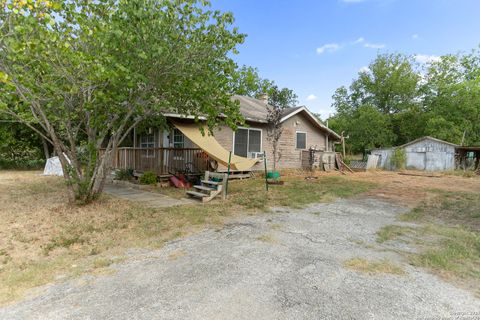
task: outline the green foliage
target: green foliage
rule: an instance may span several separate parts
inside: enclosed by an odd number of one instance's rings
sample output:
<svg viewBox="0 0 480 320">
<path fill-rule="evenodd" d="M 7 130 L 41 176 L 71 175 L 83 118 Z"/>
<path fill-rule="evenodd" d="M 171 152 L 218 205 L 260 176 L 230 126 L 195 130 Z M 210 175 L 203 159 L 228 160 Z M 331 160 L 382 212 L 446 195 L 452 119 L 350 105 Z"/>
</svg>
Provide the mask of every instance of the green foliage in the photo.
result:
<svg viewBox="0 0 480 320">
<path fill-rule="evenodd" d="M 106 157 L 110 156 L 110 151 L 119 146 L 134 126 L 165 111 L 187 114 L 195 117 L 204 116 L 210 129 L 222 122 L 233 128 L 242 120 L 237 104 L 231 100 L 232 85 L 230 81 L 237 67 L 230 55 L 237 53 L 236 47 L 246 38 L 233 25 L 233 14 L 210 10 L 209 1 L 176 1 L 162 0 L 130 1 L 123 0 L 89 1 L 20 1 L 8 0 L 1 3 L 0 24 L 0 112 L 21 121 L 49 141 L 59 156 L 63 166 L 67 167 L 66 155 L 72 162 L 66 178 L 74 198 L 87 202 L 95 198 L 100 191 L 108 169 L 109 158 L 98 157 L 98 148 L 107 147 Z"/>
<path fill-rule="evenodd" d="M 395 148 L 390 158 L 391 166 L 397 170 L 401 170 L 405 169 L 406 161 L 406 154 L 404 149 L 402 148 Z"/>
<path fill-rule="evenodd" d="M 157 176 L 155 172 L 149 171 L 145 171 L 139 180 L 141 184 L 149 185 L 153 185 L 157 183 Z"/>
<path fill-rule="evenodd" d="M 132 177 L 133 179 L 133 169 L 120 169 L 115 172 L 115 179 L 118 180 L 130 180 Z"/>
<path fill-rule="evenodd" d="M 261 78 L 258 73 L 258 69 L 251 67 L 243 66 L 235 71 L 231 79 L 233 93 L 235 94 L 249 96 L 254 98 L 258 98 L 263 94 L 268 94 L 268 103 L 273 106 L 284 108 L 295 106 L 298 102 L 298 97 L 293 90 L 286 88 L 280 88 L 274 83 L 276 82 L 270 80 Z"/>
<path fill-rule="evenodd" d="M 0 169 L 38 169 L 44 166 L 45 162 L 45 159 L 42 148 L 42 142 L 39 136 L 34 131 L 18 122 L 13 121 L 7 117 L 2 118 L 0 115 Z"/>
<path fill-rule="evenodd" d="M 460 144 L 465 133 L 465 145 L 480 145 L 480 53 L 478 49 L 469 54 L 447 55 L 436 61 L 420 64 L 411 57 L 399 54 L 389 54 L 379 55 L 370 65 L 368 71 L 361 71 L 349 88 L 339 87 L 333 96 L 333 106 L 337 112 L 329 121 L 330 127 L 338 132 L 344 131 L 351 138 L 346 140 L 348 150 L 353 153 L 361 152 L 372 147 L 386 147 L 404 144 L 422 136 L 428 135 L 454 143 Z"/>
<path fill-rule="evenodd" d="M 329 124 L 330 128 L 338 132 L 345 131 L 349 136 L 347 147 L 351 153 L 359 153 L 364 152 L 365 149 L 370 149 L 383 146 L 391 146 L 394 141 L 394 134 L 391 129 L 391 121 L 388 116 L 382 113 L 376 108 L 370 105 L 362 105 L 348 114 L 340 114 L 330 119 Z"/>
<path fill-rule="evenodd" d="M 43 159 L 22 159 L 16 160 L 0 159 L 0 170 L 8 169 L 21 170 L 35 170 L 42 169 L 45 165 L 45 160 Z"/>
</svg>

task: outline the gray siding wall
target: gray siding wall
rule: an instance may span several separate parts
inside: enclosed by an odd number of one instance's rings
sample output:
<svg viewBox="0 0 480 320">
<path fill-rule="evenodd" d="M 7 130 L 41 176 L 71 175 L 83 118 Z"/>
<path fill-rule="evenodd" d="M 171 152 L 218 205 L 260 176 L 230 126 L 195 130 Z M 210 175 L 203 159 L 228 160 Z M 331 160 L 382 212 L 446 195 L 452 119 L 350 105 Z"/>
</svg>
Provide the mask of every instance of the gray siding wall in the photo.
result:
<svg viewBox="0 0 480 320">
<path fill-rule="evenodd" d="M 384 169 L 388 170 L 392 170 L 393 169 L 390 163 L 391 156 L 393 152 L 393 148 L 388 148 L 390 149 L 375 149 L 371 151 L 371 154 L 378 155 L 380 156 L 378 164 L 378 167 Z"/>
<path fill-rule="evenodd" d="M 410 169 L 432 171 L 442 171 L 453 170 L 455 167 L 455 147 L 451 145 L 429 139 L 425 139 L 404 147 L 406 155 L 406 168 Z M 391 170 L 390 159 L 394 149 L 390 148 L 388 149 L 380 149 L 372 150 L 371 154 L 377 154 L 381 156 L 379 167 L 384 169 Z"/>
<path fill-rule="evenodd" d="M 407 161 L 406 165 L 408 169 L 414 169 L 430 171 L 438 171 L 453 170 L 454 168 L 455 147 L 450 145 L 429 139 L 426 139 L 405 147 L 406 157 L 407 155 Z"/>
</svg>

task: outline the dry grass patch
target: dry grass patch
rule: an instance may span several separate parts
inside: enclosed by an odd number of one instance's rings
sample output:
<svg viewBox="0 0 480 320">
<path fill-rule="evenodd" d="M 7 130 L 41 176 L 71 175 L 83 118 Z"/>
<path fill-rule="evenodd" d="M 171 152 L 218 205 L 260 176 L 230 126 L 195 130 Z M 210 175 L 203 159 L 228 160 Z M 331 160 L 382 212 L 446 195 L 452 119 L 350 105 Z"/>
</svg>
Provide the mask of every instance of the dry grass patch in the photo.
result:
<svg viewBox="0 0 480 320">
<path fill-rule="evenodd" d="M 361 258 L 354 258 L 344 262 L 344 266 L 355 271 L 365 273 L 370 275 L 374 275 L 383 273 L 399 275 L 404 275 L 405 271 L 401 267 L 396 265 L 385 259 L 378 261 L 371 261 Z"/>
<path fill-rule="evenodd" d="M 145 208 L 138 204 L 106 196 L 91 204 L 83 206 L 68 205 L 64 182 L 62 178 L 40 176 L 38 172 L 2 172 L 0 174 L 0 200 L 2 204 L 0 231 L 0 305 L 9 302 L 22 296 L 27 289 L 54 281 L 58 275 L 67 278 L 106 267 L 111 263 L 111 256 L 122 256 L 126 248 L 135 247 L 160 247 L 167 241 L 200 229 L 209 224 L 221 224 L 225 216 L 235 211 L 229 203 L 222 206 L 214 205 L 197 205 L 160 209 Z"/>
<path fill-rule="evenodd" d="M 265 234 L 258 236 L 256 239 L 260 241 L 274 244 L 278 243 L 278 241 L 273 235 L 269 234 Z"/>
<path fill-rule="evenodd" d="M 27 289 L 54 281 L 59 275 L 63 279 L 107 268 L 112 262 L 111 257 L 121 257 L 127 248 L 138 247 L 159 248 L 167 241 L 202 229 L 209 225 L 221 225 L 226 218 L 239 214 L 251 214 L 267 211 L 270 206 L 302 206 L 310 203 L 327 201 L 333 198 L 354 195 L 374 187 L 373 183 L 351 182 L 346 178 L 331 176 L 320 177 L 317 181 L 305 181 L 302 176 L 287 176 L 285 186 L 272 186 L 269 193 L 265 192 L 264 179 L 254 179 L 231 182 L 229 186 L 229 196 L 227 201 L 216 200 L 211 203 L 156 209 L 143 207 L 141 204 L 118 199 L 105 195 L 91 204 L 80 206 L 68 204 L 64 178 L 41 176 L 39 172 L 0 171 L 0 202 L 2 203 L 0 231 L 0 305 L 22 297 Z M 175 197 L 179 197 L 179 190 L 167 189 L 161 191 Z M 266 238 L 267 242 L 274 240 Z"/>
<path fill-rule="evenodd" d="M 180 249 L 173 252 L 168 255 L 168 260 L 172 260 L 171 261 L 179 259 L 181 257 L 185 256 L 187 254 L 184 250 Z"/>
</svg>

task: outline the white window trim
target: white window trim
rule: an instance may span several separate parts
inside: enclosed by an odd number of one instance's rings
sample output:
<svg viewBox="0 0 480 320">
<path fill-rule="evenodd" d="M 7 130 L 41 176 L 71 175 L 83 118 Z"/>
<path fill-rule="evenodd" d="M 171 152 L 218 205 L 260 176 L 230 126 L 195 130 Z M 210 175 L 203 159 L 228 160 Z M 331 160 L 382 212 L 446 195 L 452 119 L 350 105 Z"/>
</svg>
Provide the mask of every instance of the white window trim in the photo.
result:
<svg viewBox="0 0 480 320">
<path fill-rule="evenodd" d="M 184 134 L 179 129 L 175 128 L 172 131 L 172 147 L 175 148 L 175 144 L 182 144 L 182 147 L 178 149 L 184 149 L 185 147 L 185 138 L 186 138 Z M 182 142 L 175 142 L 175 130 L 180 133 L 179 136 L 182 136 Z"/>
<path fill-rule="evenodd" d="M 153 134 L 144 134 L 140 135 L 139 143 L 139 147 L 142 148 L 155 148 L 155 133 L 151 133 Z M 153 137 L 153 141 L 151 142 L 142 142 L 142 138 L 146 137 L 147 136 L 151 136 Z M 146 145 L 144 144 L 149 144 L 147 145 L 153 144 L 153 147 L 146 147 L 141 145 Z"/>
<path fill-rule="evenodd" d="M 260 131 L 260 152 L 263 152 L 263 129 L 258 128 L 244 127 L 237 127 L 237 129 L 242 129 L 249 130 Z M 233 131 L 232 136 L 233 136 L 232 141 L 232 154 L 235 155 L 235 135 L 236 131 Z M 247 157 L 248 157 L 249 150 L 248 152 L 249 147 L 249 135 L 248 133 L 247 140 Z"/>
<path fill-rule="evenodd" d="M 306 150 L 307 148 L 308 143 L 307 142 L 308 136 L 307 132 L 303 131 L 296 131 L 295 134 L 295 149 L 300 150 Z M 297 136 L 298 133 L 304 133 L 305 135 L 305 148 L 298 148 L 297 141 L 298 143 Z"/>
<path fill-rule="evenodd" d="M 154 150 L 156 146 L 156 135 L 154 131 L 152 134 L 144 134 L 140 135 L 139 142 L 139 148 L 142 149 L 147 149 L 142 151 L 141 156 L 143 158 L 154 158 L 155 156 L 155 150 Z M 142 138 L 146 136 L 152 136 L 153 138 L 153 142 L 143 142 L 142 144 Z M 153 147 L 149 147 L 143 146 L 146 144 L 153 144 Z"/>
</svg>

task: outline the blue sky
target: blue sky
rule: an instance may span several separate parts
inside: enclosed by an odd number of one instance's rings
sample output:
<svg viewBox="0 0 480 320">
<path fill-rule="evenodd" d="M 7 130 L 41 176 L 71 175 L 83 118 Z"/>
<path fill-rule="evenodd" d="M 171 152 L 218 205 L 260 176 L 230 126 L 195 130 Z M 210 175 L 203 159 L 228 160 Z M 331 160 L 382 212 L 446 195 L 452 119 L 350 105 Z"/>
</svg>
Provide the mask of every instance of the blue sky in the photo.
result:
<svg viewBox="0 0 480 320">
<path fill-rule="evenodd" d="M 213 0 L 212 5 L 214 9 L 233 12 L 236 19 L 235 25 L 248 36 L 244 44 L 239 47 L 240 54 L 234 57 L 238 63 L 257 67 L 262 77 L 273 80 L 281 86 L 293 89 L 299 95 L 299 103 L 308 106 L 312 111 L 320 113 L 323 119 L 335 111 L 331 107 L 331 98 L 336 88 L 342 85 L 349 85 L 360 69 L 368 65 L 379 52 L 399 52 L 418 55 L 419 60 L 431 59 L 443 54 L 469 51 L 480 44 L 480 0 Z"/>
</svg>

